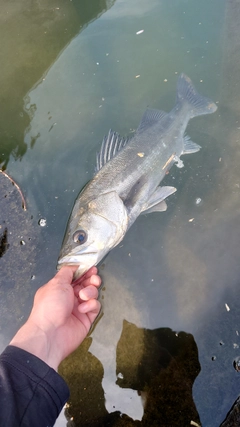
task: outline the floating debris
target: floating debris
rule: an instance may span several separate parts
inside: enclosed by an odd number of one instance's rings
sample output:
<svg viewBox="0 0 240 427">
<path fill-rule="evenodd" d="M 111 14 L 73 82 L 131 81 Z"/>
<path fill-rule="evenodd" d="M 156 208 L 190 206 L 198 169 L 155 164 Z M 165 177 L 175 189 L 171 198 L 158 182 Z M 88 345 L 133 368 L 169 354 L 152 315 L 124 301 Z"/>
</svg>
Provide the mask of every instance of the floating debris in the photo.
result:
<svg viewBox="0 0 240 427">
<path fill-rule="evenodd" d="M 144 158 L 144 153 L 142 152 L 137 153 L 138 156 L 142 158 L 143 156 Z"/>
<path fill-rule="evenodd" d="M 199 196 L 198 199 L 197 197 L 195 201 L 196 205 L 197 205 L 201 204 L 202 200 Z"/>
<path fill-rule="evenodd" d="M 117 377 L 121 379 L 123 379 L 124 378 L 122 373 L 118 373 Z"/>
<path fill-rule="evenodd" d="M 142 34 L 144 32 L 143 28 L 141 31 L 140 29 L 137 33 L 136 31 L 136 35 Z"/>
<path fill-rule="evenodd" d="M 26 212 L 26 203 L 22 192 L 19 186 L 6 172 L 1 169 L 0 168 L 0 172 L 7 178 L 8 178 L 17 189 L 19 192 L 22 199 L 22 207 Z"/>
<path fill-rule="evenodd" d="M 230 308 L 226 302 L 225 304 L 226 309 L 229 313 L 230 309 Z"/>
<path fill-rule="evenodd" d="M 187 221 L 192 222 L 194 221 L 194 218 L 192 218 Z"/>
<path fill-rule="evenodd" d="M 38 221 L 38 223 L 41 227 L 45 227 L 47 222 L 46 219 L 42 218 Z"/>
</svg>

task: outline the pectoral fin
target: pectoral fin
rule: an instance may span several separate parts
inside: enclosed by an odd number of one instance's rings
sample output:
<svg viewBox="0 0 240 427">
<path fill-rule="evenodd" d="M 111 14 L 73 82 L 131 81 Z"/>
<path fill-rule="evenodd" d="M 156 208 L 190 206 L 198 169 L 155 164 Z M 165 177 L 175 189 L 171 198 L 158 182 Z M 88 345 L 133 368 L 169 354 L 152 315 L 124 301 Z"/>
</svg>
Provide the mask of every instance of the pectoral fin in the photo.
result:
<svg viewBox="0 0 240 427">
<path fill-rule="evenodd" d="M 157 188 L 151 196 L 148 201 L 147 207 L 145 204 L 145 206 L 141 213 L 146 214 L 153 212 L 157 212 L 166 211 L 167 207 L 167 203 L 163 200 L 166 198 L 175 192 L 176 192 L 176 188 L 169 186 L 165 186 L 163 187 L 157 187 Z"/>
<path fill-rule="evenodd" d="M 159 203 L 155 205 L 150 208 L 143 211 L 142 210 L 142 214 L 146 214 L 154 212 L 163 212 L 167 210 L 167 205 L 165 201 L 163 201 L 159 202 Z"/>
</svg>

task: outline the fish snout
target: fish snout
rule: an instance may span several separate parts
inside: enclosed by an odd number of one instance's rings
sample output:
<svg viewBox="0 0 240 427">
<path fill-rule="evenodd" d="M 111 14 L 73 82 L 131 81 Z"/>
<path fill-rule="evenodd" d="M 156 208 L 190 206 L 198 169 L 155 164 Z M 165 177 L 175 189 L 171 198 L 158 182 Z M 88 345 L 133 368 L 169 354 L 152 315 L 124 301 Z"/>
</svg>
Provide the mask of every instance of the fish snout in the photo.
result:
<svg viewBox="0 0 240 427">
<path fill-rule="evenodd" d="M 80 277 L 89 270 L 92 266 L 96 265 L 99 261 L 99 256 L 98 252 L 87 252 L 83 251 L 83 252 L 77 254 L 73 252 L 66 255 L 61 258 L 59 258 L 57 268 L 58 270 L 62 268 L 64 266 L 78 266 L 78 268 L 74 275 L 74 280 L 78 279 Z"/>
</svg>

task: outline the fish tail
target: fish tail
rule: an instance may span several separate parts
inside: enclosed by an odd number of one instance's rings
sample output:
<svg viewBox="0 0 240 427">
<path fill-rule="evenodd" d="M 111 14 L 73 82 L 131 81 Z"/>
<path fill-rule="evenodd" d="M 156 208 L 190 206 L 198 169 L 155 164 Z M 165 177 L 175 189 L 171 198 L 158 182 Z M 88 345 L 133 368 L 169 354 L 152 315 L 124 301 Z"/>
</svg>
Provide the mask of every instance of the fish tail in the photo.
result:
<svg viewBox="0 0 240 427">
<path fill-rule="evenodd" d="M 197 116 L 206 114 L 210 114 L 216 111 L 217 107 L 215 103 L 206 97 L 202 96 L 198 93 L 189 77 L 182 73 L 178 78 L 177 87 L 177 100 L 176 104 L 175 109 L 179 109 L 180 105 L 187 102 L 189 104 L 190 114 L 190 118 Z"/>
</svg>

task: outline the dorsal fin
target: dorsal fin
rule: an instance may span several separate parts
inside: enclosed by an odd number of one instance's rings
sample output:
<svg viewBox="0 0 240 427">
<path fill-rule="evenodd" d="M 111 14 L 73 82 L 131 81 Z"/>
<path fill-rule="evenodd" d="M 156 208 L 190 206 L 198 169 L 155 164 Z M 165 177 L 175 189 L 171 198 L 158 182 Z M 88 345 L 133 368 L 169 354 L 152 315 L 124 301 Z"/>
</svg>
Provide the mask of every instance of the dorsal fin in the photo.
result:
<svg viewBox="0 0 240 427">
<path fill-rule="evenodd" d="M 97 172 L 109 161 L 126 145 L 129 140 L 128 138 L 124 138 L 120 136 L 117 132 L 115 132 L 110 129 L 108 135 L 104 137 L 101 147 L 100 151 L 101 152 L 97 153 L 96 160 L 96 172 Z"/>
<path fill-rule="evenodd" d="M 139 126 L 137 129 L 136 133 L 140 133 L 142 132 L 153 125 L 157 123 L 167 116 L 169 114 L 165 112 L 157 109 L 147 109 L 143 115 Z"/>
</svg>

